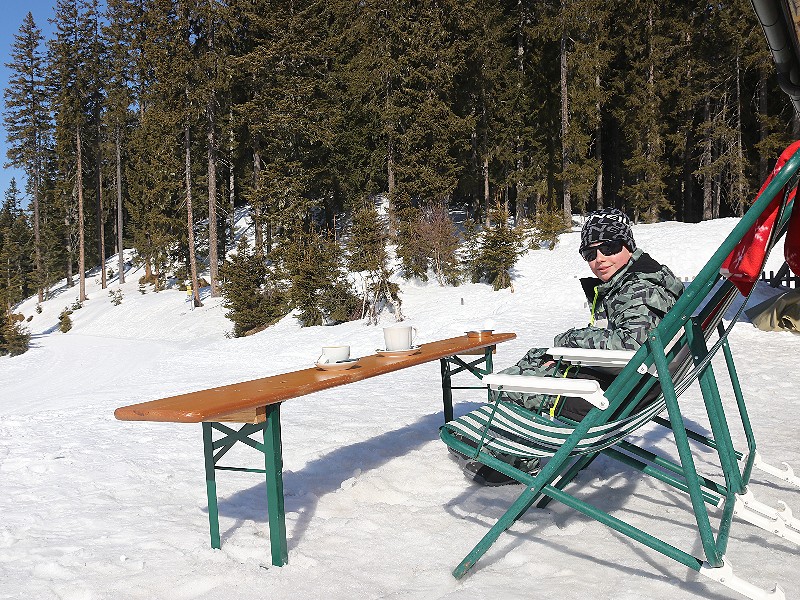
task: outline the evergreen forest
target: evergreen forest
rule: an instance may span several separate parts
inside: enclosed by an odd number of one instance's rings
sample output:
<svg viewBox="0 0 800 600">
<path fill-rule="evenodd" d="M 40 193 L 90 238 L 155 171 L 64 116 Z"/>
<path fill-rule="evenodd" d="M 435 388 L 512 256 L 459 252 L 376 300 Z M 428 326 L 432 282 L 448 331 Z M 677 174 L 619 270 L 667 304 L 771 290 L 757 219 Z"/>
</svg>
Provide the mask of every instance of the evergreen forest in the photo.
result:
<svg viewBox="0 0 800 600">
<path fill-rule="evenodd" d="M 498 289 L 513 285 L 509 271 L 522 251 L 553 245 L 574 216 L 601 207 L 621 207 L 637 222 L 697 221 L 742 214 L 783 146 L 800 135 L 800 124 L 776 81 L 763 33 L 748 0 L 663 0 L 431 0 L 55 0 L 48 39 L 29 13 L 20 25 L 11 50 L 3 113 L 9 148 L 6 163 L 25 172 L 24 190 L 15 181 L 4 193 L 0 217 L 0 296 L 5 316 L 0 333 L 0 354 L 27 344 L 13 307 L 33 294 L 42 302 L 60 281 L 76 287 L 79 302 L 86 301 L 85 274 L 95 268 L 104 288 L 111 277 L 123 283 L 128 260 L 144 268 L 141 286 L 163 289 L 168 275 L 185 282 L 197 306 L 203 286 L 224 297 L 238 336 L 257 331 L 293 309 L 304 326 L 377 317 L 383 307 L 403 318 L 395 275 L 435 280 L 442 285 L 484 281 Z M 246 207 L 252 223 L 247 236 L 235 231 L 235 216 Z M 347 273 L 362 273 L 362 290 L 352 284 Z M 110 268 L 106 260 L 116 253 L 120 261 Z"/>
</svg>

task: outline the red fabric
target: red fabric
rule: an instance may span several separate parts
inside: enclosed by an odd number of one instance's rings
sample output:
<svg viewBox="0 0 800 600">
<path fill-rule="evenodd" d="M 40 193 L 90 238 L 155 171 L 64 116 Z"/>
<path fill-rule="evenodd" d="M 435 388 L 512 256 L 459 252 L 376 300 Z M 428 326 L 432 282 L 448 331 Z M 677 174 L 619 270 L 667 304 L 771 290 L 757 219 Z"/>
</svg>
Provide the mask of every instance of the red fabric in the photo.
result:
<svg viewBox="0 0 800 600">
<path fill-rule="evenodd" d="M 772 201 L 742 238 L 737 245 L 723 263 L 720 270 L 723 275 L 733 282 L 743 295 L 748 295 L 759 277 L 763 266 L 768 242 L 777 217 L 785 189 L 781 189 Z M 782 167 L 794 154 L 800 147 L 800 141 L 796 141 L 782 152 L 772 171 L 760 189 L 757 198 L 762 193 Z M 800 240 L 795 240 L 797 245 L 800 245 Z M 793 189 L 790 199 L 795 195 Z M 800 231 L 794 237 L 800 237 Z M 797 257 L 800 260 L 800 253 Z"/>
<path fill-rule="evenodd" d="M 800 275 L 800 208 L 795 201 L 789 222 L 786 237 L 784 243 L 784 253 L 785 259 L 789 267 L 796 275 Z"/>
</svg>

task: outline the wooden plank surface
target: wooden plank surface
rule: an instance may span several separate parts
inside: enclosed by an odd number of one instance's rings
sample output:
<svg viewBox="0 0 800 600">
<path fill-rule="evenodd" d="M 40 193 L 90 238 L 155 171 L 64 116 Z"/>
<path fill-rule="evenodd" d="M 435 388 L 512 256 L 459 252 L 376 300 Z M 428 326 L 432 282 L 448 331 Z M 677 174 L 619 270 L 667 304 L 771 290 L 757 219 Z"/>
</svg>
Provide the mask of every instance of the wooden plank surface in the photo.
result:
<svg viewBox="0 0 800 600">
<path fill-rule="evenodd" d="M 346 370 L 324 371 L 315 367 L 235 384 L 228 385 L 122 407 L 115 410 L 115 417 L 120 420 L 135 420 L 169 422 L 196 422 L 220 420 L 224 416 L 243 411 L 251 412 L 267 405 L 319 391 L 373 377 L 442 358 L 504 342 L 517 338 L 515 333 L 496 333 L 473 337 L 463 336 L 422 344 L 418 353 L 392 357 L 373 355 L 360 358 L 356 366 Z"/>
</svg>

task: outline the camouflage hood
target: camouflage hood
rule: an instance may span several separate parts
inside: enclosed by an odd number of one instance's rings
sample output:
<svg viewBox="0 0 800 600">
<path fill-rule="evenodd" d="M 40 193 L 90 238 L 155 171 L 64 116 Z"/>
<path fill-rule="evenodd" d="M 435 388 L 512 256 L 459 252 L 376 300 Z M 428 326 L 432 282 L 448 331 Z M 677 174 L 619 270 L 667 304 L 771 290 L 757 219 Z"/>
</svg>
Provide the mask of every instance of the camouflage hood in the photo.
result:
<svg viewBox="0 0 800 600">
<path fill-rule="evenodd" d="M 617 349 L 636 349 L 645 341 L 647 332 L 654 328 L 672 307 L 685 288 L 668 267 L 662 265 L 638 248 L 632 255 L 631 260 L 606 283 L 594 277 L 581 279 L 581 284 L 587 297 L 591 311 L 591 321 L 588 327 L 570 330 L 556 337 L 554 343 L 558 346 Z"/>
</svg>

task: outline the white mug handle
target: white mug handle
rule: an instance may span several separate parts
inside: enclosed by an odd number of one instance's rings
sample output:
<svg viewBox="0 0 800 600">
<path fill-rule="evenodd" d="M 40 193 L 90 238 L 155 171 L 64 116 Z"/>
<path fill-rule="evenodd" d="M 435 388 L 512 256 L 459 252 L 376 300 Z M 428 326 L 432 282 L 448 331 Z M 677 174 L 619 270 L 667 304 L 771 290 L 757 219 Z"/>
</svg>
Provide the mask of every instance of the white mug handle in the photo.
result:
<svg viewBox="0 0 800 600">
<path fill-rule="evenodd" d="M 413 347 L 417 334 L 417 329 L 414 327 L 412 327 L 412 345 Z"/>
</svg>

